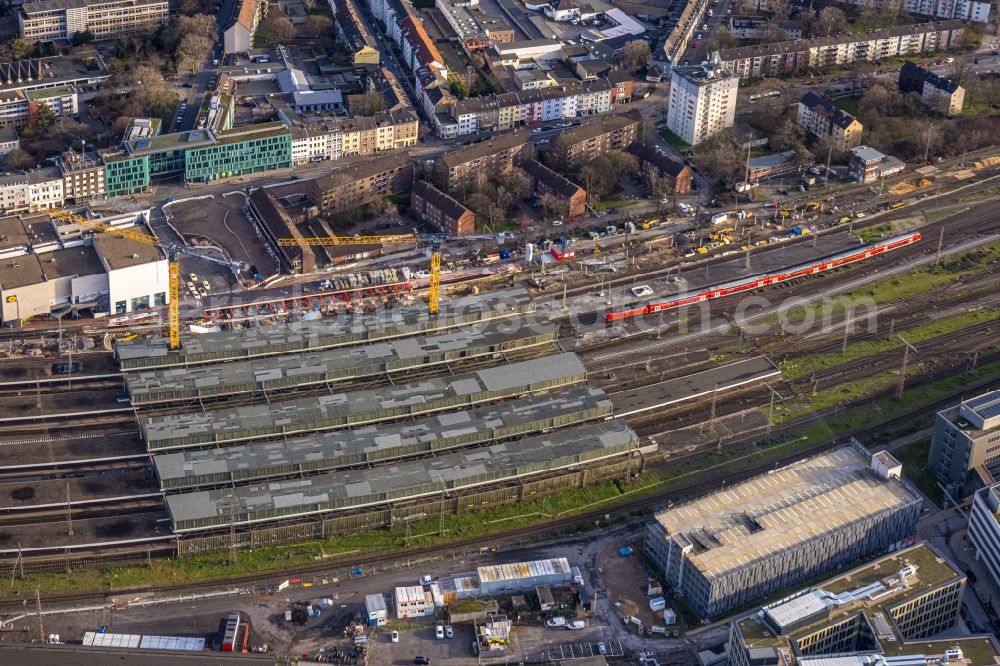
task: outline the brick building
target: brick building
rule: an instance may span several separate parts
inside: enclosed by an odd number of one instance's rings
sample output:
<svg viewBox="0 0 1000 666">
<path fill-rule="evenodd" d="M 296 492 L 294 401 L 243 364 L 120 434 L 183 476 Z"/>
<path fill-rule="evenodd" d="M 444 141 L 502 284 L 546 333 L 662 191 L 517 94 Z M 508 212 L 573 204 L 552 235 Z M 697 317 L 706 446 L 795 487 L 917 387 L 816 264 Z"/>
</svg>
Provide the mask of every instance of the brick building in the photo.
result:
<svg viewBox="0 0 1000 666">
<path fill-rule="evenodd" d="M 432 225 L 442 232 L 454 235 L 469 235 L 475 232 L 475 217 L 472 211 L 447 194 L 436 188 L 426 181 L 421 180 L 416 182 L 411 193 L 411 209 L 420 220 Z"/>
<path fill-rule="evenodd" d="M 642 119 L 638 112 L 632 111 L 624 114 L 607 116 L 588 122 L 559 134 L 554 142 L 553 147 L 561 166 L 574 171 L 593 159 L 611 151 L 624 151 L 641 137 Z"/>
<path fill-rule="evenodd" d="M 573 183 L 558 173 L 550 169 L 534 159 L 528 159 L 523 163 L 522 168 L 531 179 L 536 197 L 540 197 L 547 194 L 553 196 L 566 202 L 566 214 L 571 218 L 583 216 L 586 206 L 586 191 L 581 187 Z"/>
<path fill-rule="evenodd" d="M 633 143 L 627 151 L 638 158 L 640 171 L 649 182 L 659 178 L 666 179 L 673 194 L 683 194 L 691 191 L 693 172 L 689 166 L 668 156 L 649 145 L 640 143 Z"/>
<path fill-rule="evenodd" d="M 435 165 L 435 179 L 438 186 L 445 191 L 453 192 L 458 189 L 472 184 L 480 178 L 507 171 L 520 164 L 531 152 L 528 136 L 514 132 L 491 137 L 486 141 L 465 146 L 444 154 L 439 157 Z"/>
<path fill-rule="evenodd" d="M 407 152 L 399 152 L 386 155 L 334 171 L 328 175 L 316 178 L 308 184 L 308 195 L 313 204 L 319 207 L 323 214 L 335 213 L 359 206 L 378 198 L 409 190 L 413 183 L 414 167 Z"/>
</svg>

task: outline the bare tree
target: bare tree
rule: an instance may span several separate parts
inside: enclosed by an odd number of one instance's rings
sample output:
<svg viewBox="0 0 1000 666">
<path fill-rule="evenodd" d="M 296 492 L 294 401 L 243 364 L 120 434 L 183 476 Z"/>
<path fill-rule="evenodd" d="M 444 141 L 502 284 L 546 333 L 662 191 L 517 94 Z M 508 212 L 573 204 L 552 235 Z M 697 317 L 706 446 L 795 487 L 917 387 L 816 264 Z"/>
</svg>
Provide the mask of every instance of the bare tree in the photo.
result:
<svg viewBox="0 0 1000 666">
<path fill-rule="evenodd" d="M 620 59 L 621 64 L 629 71 L 634 72 L 649 65 L 651 58 L 651 50 L 649 44 L 644 40 L 630 40 L 624 45 Z"/>
<path fill-rule="evenodd" d="M 846 16 L 843 11 L 836 7 L 826 7 L 820 11 L 818 20 L 814 28 L 814 36 L 826 37 L 844 32 L 847 28 L 848 24 Z"/>
<path fill-rule="evenodd" d="M 268 15 L 260 24 L 257 31 L 257 36 L 264 42 L 269 45 L 275 45 L 289 41 L 294 38 L 295 32 L 294 26 L 288 18 L 283 12 L 273 9 L 268 12 Z"/>
<path fill-rule="evenodd" d="M 309 15 L 305 21 L 303 31 L 305 35 L 315 39 L 330 36 L 333 30 L 333 20 L 327 16 L 319 15 Z"/>
<path fill-rule="evenodd" d="M 7 169 L 14 170 L 22 170 L 29 169 L 35 166 L 36 162 L 33 156 L 28 152 L 19 148 L 11 151 L 4 156 L 4 164 Z"/>
</svg>

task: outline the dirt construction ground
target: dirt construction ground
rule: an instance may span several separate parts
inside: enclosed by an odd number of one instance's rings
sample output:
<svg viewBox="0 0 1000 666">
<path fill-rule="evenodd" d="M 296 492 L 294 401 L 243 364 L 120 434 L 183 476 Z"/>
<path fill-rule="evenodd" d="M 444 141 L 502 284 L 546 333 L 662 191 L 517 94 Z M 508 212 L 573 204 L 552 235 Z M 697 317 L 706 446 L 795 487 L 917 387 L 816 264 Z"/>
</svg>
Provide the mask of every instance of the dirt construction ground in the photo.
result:
<svg viewBox="0 0 1000 666">
<path fill-rule="evenodd" d="M 270 255 L 265 244 L 259 237 L 243 211 L 245 198 L 240 194 L 225 197 L 215 196 L 175 203 L 166 208 L 170 224 L 190 245 L 208 248 L 221 248 L 229 259 L 245 262 L 256 267 L 266 277 L 277 271 L 276 260 Z"/>
</svg>

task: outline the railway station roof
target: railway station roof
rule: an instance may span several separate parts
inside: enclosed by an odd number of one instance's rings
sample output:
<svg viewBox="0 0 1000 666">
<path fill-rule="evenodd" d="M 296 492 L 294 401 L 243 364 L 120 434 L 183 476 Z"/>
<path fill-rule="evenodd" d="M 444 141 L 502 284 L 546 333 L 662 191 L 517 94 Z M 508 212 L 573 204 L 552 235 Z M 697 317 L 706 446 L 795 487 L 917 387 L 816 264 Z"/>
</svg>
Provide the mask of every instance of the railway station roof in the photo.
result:
<svg viewBox="0 0 1000 666">
<path fill-rule="evenodd" d="M 138 370 L 127 374 L 128 388 L 135 404 L 146 402 L 286 388 L 303 385 L 347 380 L 458 360 L 518 346 L 553 341 L 557 334 L 557 325 L 518 318 L 449 330 L 434 335 L 391 339 L 346 348 L 235 360 L 224 363 Z"/>
<path fill-rule="evenodd" d="M 168 510 L 177 529 L 200 528 L 281 518 L 436 494 L 447 488 L 453 490 L 546 471 L 621 454 L 637 443 L 637 437 L 623 420 L 604 421 L 490 446 L 372 469 L 347 470 L 303 478 L 177 494 L 167 496 Z"/>
<path fill-rule="evenodd" d="M 258 478 L 302 470 L 316 470 L 381 461 L 422 452 L 431 453 L 455 446 L 481 444 L 498 438 L 538 431 L 554 425 L 569 425 L 586 419 L 610 415 L 612 406 L 602 389 L 584 387 L 459 411 L 429 416 L 414 420 L 368 426 L 352 430 L 329 431 L 284 440 L 247 444 L 229 447 L 168 453 L 154 456 L 153 461 L 162 486 L 166 488 Z"/>
<path fill-rule="evenodd" d="M 843 446 L 689 502 L 658 513 L 655 519 L 672 535 L 690 535 L 695 542 L 712 546 L 700 548 L 687 556 L 708 579 L 723 574 L 743 563 L 772 557 L 777 552 L 794 548 L 799 544 L 832 532 L 882 511 L 920 501 L 919 497 L 898 479 L 886 479 L 879 476 L 870 468 L 871 459 L 852 446 Z"/>
<path fill-rule="evenodd" d="M 143 418 L 143 431 L 150 449 L 293 434 L 313 430 L 356 425 L 458 407 L 465 404 L 508 397 L 511 392 L 527 392 L 531 387 L 552 388 L 581 381 L 587 376 L 583 363 L 575 354 L 567 353 L 483 369 L 455 376 L 428 379 L 399 385 L 346 393 L 338 393 L 265 404 Z"/>
<path fill-rule="evenodd" d="M 518 288 L 482 295 L 449 299 L 442 303 L 439 315 L 433 319 L 428 315 L 425 305 L 354 316 L 305 321 L 189 336 L 180 352 L 170 352 L 168 338 L 158 338 L 121 344 L 116 349 L 125 370 L 156 365 L 168 365 L 278 354 L 294 351 L 335 347 L 451 328 L 468 323 L 532 312 L 535 306 L 525 289 Z"/>
</svg>

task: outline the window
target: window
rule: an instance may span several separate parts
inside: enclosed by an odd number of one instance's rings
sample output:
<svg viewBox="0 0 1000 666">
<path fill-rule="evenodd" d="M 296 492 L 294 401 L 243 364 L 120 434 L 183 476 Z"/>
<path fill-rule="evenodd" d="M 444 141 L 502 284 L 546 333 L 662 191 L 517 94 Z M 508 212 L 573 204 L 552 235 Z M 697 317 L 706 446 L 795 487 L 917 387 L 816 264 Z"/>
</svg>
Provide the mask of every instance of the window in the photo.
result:
<svg viewBox="0 0 1000 666">
<path fill-rule="evenodd" d="M 166 304 L 166 292 L 159 292 L 154 295 L 154 306 L 157 307 L 162 306 Z"/>
<path fill-rule="evenodd" d="M 115 305 L 115 310 L 116 314 L 122 314 L 126 312 L 126 301 L 117 301 Z"/>
<path fill-rule="evenodd" d="M 147 309 L 149 306 L 149 296 L 142 296 L 131 299 L 131 310 L 135 311 L 136 310 Z"/>
</svg>

